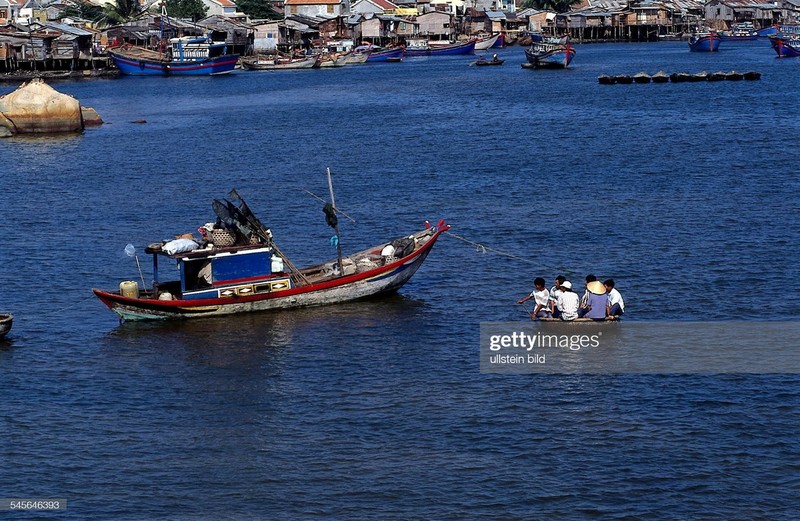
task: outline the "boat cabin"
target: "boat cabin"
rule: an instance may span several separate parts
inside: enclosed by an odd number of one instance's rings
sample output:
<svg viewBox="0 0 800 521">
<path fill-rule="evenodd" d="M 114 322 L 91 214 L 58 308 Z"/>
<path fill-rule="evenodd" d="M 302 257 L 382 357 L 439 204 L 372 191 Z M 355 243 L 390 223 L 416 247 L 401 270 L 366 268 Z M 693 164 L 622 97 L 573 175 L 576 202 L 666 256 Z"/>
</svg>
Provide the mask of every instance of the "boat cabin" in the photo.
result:
<svg viewBox="0 0 800 521">
<path fill-rule="evenodd" d="M 224 42 L 218 43 L 214 43 L 210 38 L 189 36 L 189 37 L 170 38 L 170 43 L 171 59 L 177 61 L 204 61 L 208 59 L 226 55 L 227 53 L 227 46 Z"/>
<path fill-rule="evenodd" d="M 283 259 L 275 254 L 272 247 L 259 244 L 258 245 L 198 250 L 185 253 L 168 254 L 162 251 L 153 251 L 153 269 L 158 298 L 168 300 L 179 298 L 186 300 L 199 299 L 222 298 L 268 293 L 292 288 L 291 278 L 284 270 Z M 158 259 L 162 255 L 177 262 L 181 280 L 161 283 L 158 280 Z"/>
</svg>

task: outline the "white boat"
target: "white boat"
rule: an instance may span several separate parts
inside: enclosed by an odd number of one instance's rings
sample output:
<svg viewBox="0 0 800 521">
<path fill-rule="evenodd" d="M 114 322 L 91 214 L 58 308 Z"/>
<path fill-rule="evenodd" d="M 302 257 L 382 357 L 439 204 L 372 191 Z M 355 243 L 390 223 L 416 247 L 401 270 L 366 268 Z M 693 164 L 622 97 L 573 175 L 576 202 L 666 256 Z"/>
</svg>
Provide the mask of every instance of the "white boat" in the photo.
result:
<svg viewBox="0 0 800 521">
<path fill-rule="evenodd" d="M 283 58 L 279 57 L 267 58 L 263 57 L 245 58 L 241 58 L 241 64 L 244 69 L 253 70 L 275 70 L 298 69 L 307 69 L 315 67 L 319 59 L 319 55 L 313 55 L 303 58 Z"/>
<path fill-rule="evenodd" d="M 476 40 L 475 50 L 486 50 L 493 47 L 497 41 L 500 36 L 500 33 L 488 37 Z"/>
</svg>

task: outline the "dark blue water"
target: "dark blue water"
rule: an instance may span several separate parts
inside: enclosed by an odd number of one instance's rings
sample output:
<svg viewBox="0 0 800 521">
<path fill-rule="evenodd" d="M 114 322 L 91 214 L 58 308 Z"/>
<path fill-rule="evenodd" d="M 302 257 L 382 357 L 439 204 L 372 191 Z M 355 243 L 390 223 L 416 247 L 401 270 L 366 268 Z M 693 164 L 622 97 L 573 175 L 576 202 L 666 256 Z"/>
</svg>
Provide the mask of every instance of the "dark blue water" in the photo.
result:
<svg viewBox="0 0 800 521">
<path fill-rule="evenodd" d="M 777 60 L 766 42 L 724 45 L 718 54 L 689 53 L 684 42 L 580 46 L 572 69 L 565 71 L 524 71 L 522 48 L 503 49 L 504 67 L 472 68 L 467 57 L 427 58 L 330 70 L 235 74 L 219 78 L 126 78 L 54 85 L 100 113 L 107 123 L 80 136 L 1 139 L 0 307 L 17 315 L 10 338 L 0 345 L 0 497 L 64 497 L 70 508 L 57 517 L 75 519 L 567 519 L 794 519 L 800 509 L 799 378 L 788 375 L 487 375 L 479 373 L 479 322 L 525 319 L 515 300 L 529 292 L 532 278 L 563 273 L 579 284 L 586 272 L 617 279 L 629 320 L 798 320 L 798 196 L 800 60 Z M 342 222 L 344 250 L 357 250 L 419 228 L 424 220 L 447 219 L 456 234 L 512 255 L 487 254 L 451 237 L 443 237 L 419 272 L 395 297 L 334 307 L 178 323 L 123 325 L 89 293 L 92 287 L 115 288 L 120 280 L 138 279 L 135 262 L 122 251 L 192 230 L 212 218 L 211 201 L 235 186 L 270 227 L 283 251 L 301 265 L 334 257 L 320 205 L 301 190 L 326 194 L 325 167 L 333 170 L 337 204 L 359 223 Z M 597 75 L 664 71 L 758 70 L 761 82 L 601 86 Z"/>
</svg>

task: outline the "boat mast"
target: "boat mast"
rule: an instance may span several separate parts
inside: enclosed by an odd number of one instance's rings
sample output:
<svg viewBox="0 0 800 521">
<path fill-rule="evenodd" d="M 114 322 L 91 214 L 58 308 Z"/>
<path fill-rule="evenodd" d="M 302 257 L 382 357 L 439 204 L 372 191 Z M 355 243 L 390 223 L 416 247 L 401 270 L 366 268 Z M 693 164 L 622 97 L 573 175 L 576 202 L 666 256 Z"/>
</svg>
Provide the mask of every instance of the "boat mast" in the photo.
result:
<svg viewBox="0 0 800 521">
<path fill-rule="evenodd" d="M 163 59 L 167 48 L 167 43 L 165 40 L 165 20 L 169 21 L 168 20 L 166 1 L 165 0 L 161 2 L 160 36 L 159 49 L 161 55 L 161 59 Z"/>
<path fill-rule="evenodd" d="M 338 224 L 338 219 L 334 219 L 334 227 L 336 234 L 337 257 L 340 274 L 343 275 L 342 254 L 340 235 Z M 328 167 L 326 171 L 331 203 L 333 214 L 335 217 L 336 209 L 330 168 Z"/>
</svg>

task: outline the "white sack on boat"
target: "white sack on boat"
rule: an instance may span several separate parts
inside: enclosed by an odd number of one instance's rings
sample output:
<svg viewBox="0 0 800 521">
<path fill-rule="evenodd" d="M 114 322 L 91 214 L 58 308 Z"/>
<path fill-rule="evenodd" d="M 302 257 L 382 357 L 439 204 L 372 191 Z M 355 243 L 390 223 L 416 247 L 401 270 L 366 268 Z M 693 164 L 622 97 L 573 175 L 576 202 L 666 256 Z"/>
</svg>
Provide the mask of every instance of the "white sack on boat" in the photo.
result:
<svg viewBox="0 0 800 521">
<path fill-rule="evenodd" d="M 170 255 L 189 252 L 199 248 L 199 244 L 191 239 L 178 239 L 167 242 L 162 248 L 162 251 Z"/>
<path fill-rule="evenodd" d="M 68 95 L 60 93 L 41 80 L 37 78 L 23 84 L 15 91 L 0 98 L 0 114 L 5 117 L 0 118 L 0 125 L 4 125 L 13 134 L 32 133 L 74 132 L 83 130 L 83 122 L 80 104 L 76 99 Z"/>
</svg>

